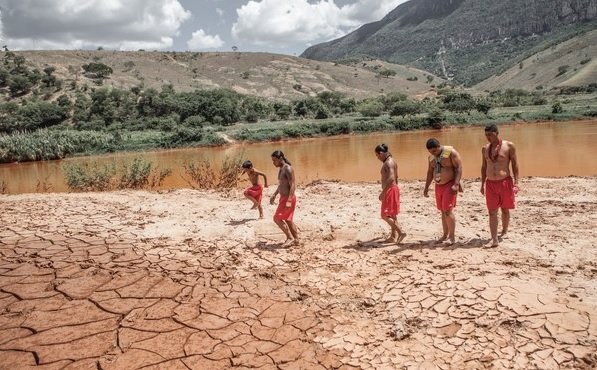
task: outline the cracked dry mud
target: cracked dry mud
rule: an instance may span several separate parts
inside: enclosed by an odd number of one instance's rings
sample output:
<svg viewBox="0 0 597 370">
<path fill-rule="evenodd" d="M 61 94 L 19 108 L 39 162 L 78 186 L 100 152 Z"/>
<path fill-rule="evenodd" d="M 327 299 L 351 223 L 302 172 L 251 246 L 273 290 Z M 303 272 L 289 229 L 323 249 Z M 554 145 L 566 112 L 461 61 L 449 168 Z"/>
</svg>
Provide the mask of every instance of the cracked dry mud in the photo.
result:
<svg viewBox="0 0 597 370">
<path fill-rule="evenodd" d="M 402 213 L 399 219 L 409 235 L 402 245 L 380 244 L 379 239 L 388 228 L 379 218 L 378 185 L 323 182 L 299 188 L 297 218 L 304 245 L 287 249 L 279 248 L 282 235 L 270 219 L 274 208 L 266 206 L 266 220 L 259 220 L 239 191 L 230 196 L 186 190 L 157 193 L 132 192 L 3 196 L 0 200 L 2 207 L 0 237 L 0 369 L 223 369 L 227 368 L 292 369 L 513 369 L 595 368 L 597 363 L 597 201 L 596 178 L 524 179 L 510 234 L 496 250 L 481 249 L 487 238 L 485 208 L 476 182 L 469 182 L 456 207 L 459 241 L 454 247 L 436 246 L 431 242 L 442 226 L 431 199 L 420 197 L 422 182 L 402 183 Z"/>
</svg>

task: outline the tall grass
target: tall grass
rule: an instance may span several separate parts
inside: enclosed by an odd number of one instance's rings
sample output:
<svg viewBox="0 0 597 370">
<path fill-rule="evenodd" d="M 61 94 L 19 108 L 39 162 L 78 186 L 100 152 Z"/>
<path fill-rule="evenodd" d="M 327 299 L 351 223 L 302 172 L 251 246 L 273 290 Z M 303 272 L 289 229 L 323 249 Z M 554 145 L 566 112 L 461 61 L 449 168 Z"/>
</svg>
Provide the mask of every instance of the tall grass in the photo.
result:
<svg viewBox="0 0 597 370">
<path fill-rule="evenodd" d="M 63 166 L 63 170 L 68 188 L 73 191 L 103 191 L 117 189 L 136 189 L 155 188 L 161 186 L 163 182 L 172 172 L 170 168 L 162 169 L 155 166 L 153 162 L 147 161 L 140 157 L 136 157 L 130 162 L 125 162 L 118 169 L 114 163 L 100 165 L 95 162 L 91 164 L 68 164 Z"/>
<path fill-rule="evenodd" d="M 239 177 L 242 173 L 241 165 L 243 160 L 243 153 L 233 156 L 226 156 L 223 160 L 219 169 L 211 162 L 205 158 L 201 158 L 195 161 L 183 164 L 184 173 L 182 176 L 189 186 L 195 189 L 210 189 L 225 190 L 234 188 L 238 185 Z"/>
<path fill-rule="evenodd" d="M 6 194 L 8 190 L 8 185 L 5 180 L 0 180 L 0 194 Z"/>
<path fill-rule="evenodd" d="M 29 161 L 59 159 L 63 158 L 70 154 L 78 153 L 88 151 L 101 151 L 106 150 L 114 145 L 114 137 L 112 134 L 93 131 L 81 131 L 67 130 L 63 131 L 42 129 L 34 132 L 22 132 L 11 134 L 0 134 L 0 162 L 3 163 L 19 161 Z"/>
</svg>

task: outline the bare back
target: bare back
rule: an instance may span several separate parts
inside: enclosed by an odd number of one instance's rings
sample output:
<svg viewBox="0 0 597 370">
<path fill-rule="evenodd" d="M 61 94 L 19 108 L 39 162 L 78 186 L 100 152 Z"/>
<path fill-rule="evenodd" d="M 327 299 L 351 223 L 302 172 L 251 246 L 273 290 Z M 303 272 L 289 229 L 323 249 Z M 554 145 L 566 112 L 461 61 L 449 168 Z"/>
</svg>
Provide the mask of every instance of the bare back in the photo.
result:
<svg viewBox="0 0 597 370">
<path fill-rule="evenodd" d="M 397 180 L 398 174 L 398 169 L 396 161 L 389 155 L 383 163 L 381 170 L 381 177 L 382 189 L 385 190 L 393 186 L 393 185 L 397 185 L 398 179 Z"/>
</svg>

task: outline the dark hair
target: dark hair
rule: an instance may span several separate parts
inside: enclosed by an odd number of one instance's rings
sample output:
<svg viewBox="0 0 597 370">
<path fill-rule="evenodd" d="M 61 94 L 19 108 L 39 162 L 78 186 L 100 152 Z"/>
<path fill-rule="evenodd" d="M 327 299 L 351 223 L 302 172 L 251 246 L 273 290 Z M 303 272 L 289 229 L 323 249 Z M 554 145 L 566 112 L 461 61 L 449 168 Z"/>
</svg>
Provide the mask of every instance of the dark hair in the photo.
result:
<svg viewBox="0 0 597 370">
<path fill-rule="evenodd" d="M 498 128 L 496 124 L 489 124 L 485 126 L 485 132 L 491 132 L 498 133 Z"/>
<path fill-rule="evenodd" d="M 431 149 L 440 147 L 440 143 L 437 139 L 433 138 L 429 138 L 426 143 L 426 147 L 428 150 Z"/>
<path fill-rule="evenodd" d="M 389 150 L 388 146 L 385 144 L 380 144 L 375 148 L 375 152 L 378 153 L 387 153 Z"/>
<path fill-rule="evenodd" d="M 286 164 L 291 165 L 291 164 L 285 157 L 283 152 L 279 150 L 277 150 L 273 152 L 271 156 L 280 159 L 282 159 Z"/>
<path fill-rule="evenodd" d="M 249 160 L 247 160 L 243 162 L 242 167 L 242 168 L 249 169 L 253 167 L 253 165 L 251 161 Z"/>
</svg>

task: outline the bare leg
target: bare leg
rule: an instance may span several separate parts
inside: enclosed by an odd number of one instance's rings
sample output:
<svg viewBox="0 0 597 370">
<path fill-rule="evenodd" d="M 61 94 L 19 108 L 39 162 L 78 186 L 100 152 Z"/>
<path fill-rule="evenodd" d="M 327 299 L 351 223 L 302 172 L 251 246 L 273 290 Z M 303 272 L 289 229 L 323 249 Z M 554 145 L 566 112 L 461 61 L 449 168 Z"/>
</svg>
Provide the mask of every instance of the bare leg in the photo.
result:
<svg viewBox="0 0 597 370">
<path fill-rule="evenodd" d="M 263 209 L 263 208 L 261 204 L 259 204 L 258 207 L 259 214 L 259 218 L 262 219 L 264 218 Z"/>
<path fill-rule="evenodd" d="M 291 221 L 285 221 L 292 236 L 294 240 L 293 244 L 296 245 L 300 244 L 299 243 L 299 240 L 298 231 L 295 223 Z"/>
<path fill-rule="evenodd" d="M 404 233 L 400 227 L 396 216 L 384 216 L 383 219 L 390 225 L 391 229 L 391 233 L 390 237 L 385 241 L 389 242 L 395 242 L 399 243 L 406 237 L 406 233 Z"/>
<path fill-rule="evenodd" d="M 500 236 L 502 236 L 502 237 L 506 235 L 508 231 L 510 219 L 510 210 L 508 209 L 503 208 L 501 209 L 502 215 L 501 214 L 502 224 L 502 230 Z"/>
<path fill-rule="evenodd" d="M 245 195 L 245 198 L 249 199 L 253 204 L 253 205 L 251 209 L 258 209 L 259 205 L 259 204 L 256 199 L 248 195 Z"/>
<path fill-rule="evenodd" d="M 447 232 L 448 238 L 451 243 L 451 244 L 455 243 L 455 227 L 456 223 L 455 220 L 455 216 L 452 209 L 451 210 L 443 212 L 443 220 L 445 224 L 444 233 L 445 236 L 446 234 L 446 225 L 447 227 Z"/>
<path fill-rule="evenodd" d="M 285 221 L 281 220 L 274 220 L 275 222 L 278 226 L 284 233 L 287 239 L 286 240 L 285 244 L 290 241 L 290 243 L 293 239 L 291 232 L 288 226 Z"/>
<path fill-rule="evenodd" d="M 486 247 L 497 247 L 498 245 L 498 238 L 497 234 L 498 222 L 498 209 L 494 209 L 496 210 L 489 210 L 489 221 L 491 237 L 491 242 L 486 245 Z"/>
<path fill-rule="evenodd" d="M 444 242 L 448 237 L 449 231 L 448 227 L 448 223 L 444 212 L 442 210 L 441 214 L 441 218 L 442 224 L 443 234 L 441 238 L 436 241 L 438 242 Z"/>
</svg>

